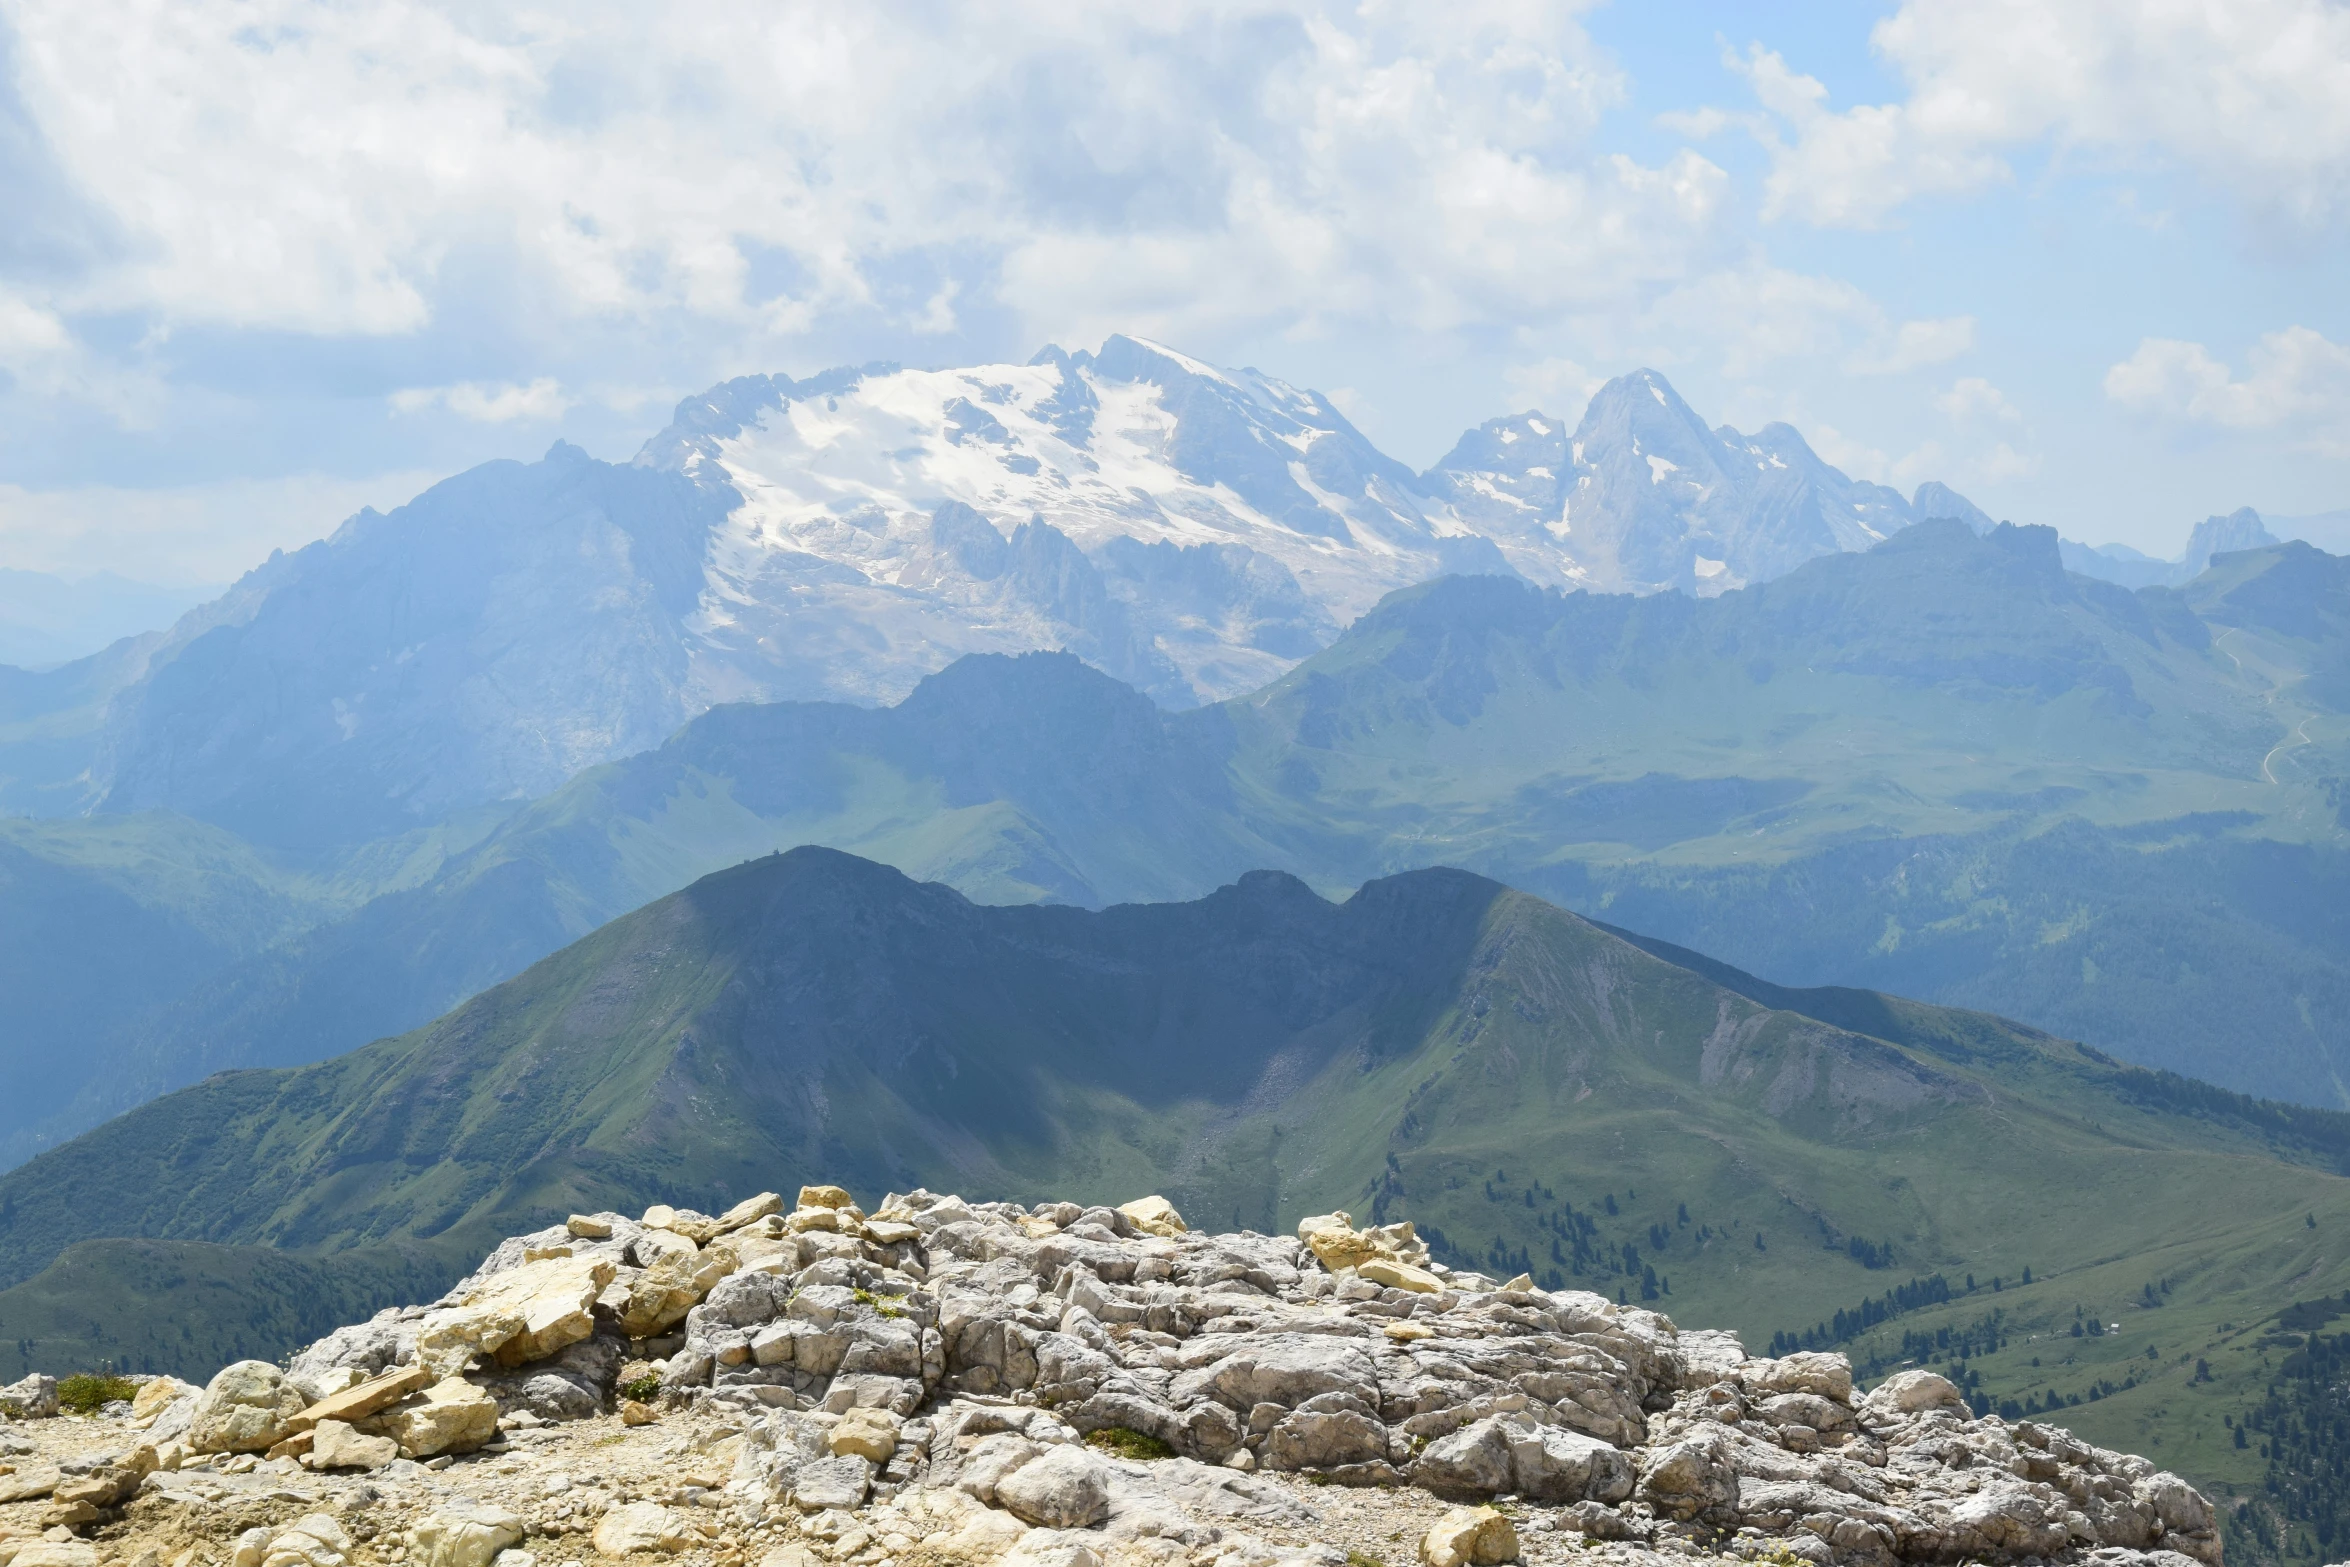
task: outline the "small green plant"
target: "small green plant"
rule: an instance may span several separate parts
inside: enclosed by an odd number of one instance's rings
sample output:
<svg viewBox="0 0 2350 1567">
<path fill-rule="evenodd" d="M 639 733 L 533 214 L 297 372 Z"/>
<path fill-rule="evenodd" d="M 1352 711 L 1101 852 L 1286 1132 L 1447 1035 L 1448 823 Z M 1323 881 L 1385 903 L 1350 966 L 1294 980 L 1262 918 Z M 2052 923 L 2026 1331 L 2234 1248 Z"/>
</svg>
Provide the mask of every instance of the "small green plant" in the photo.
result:
<svg viewBox="0 0 2350 1567">
<path fill-rule="evenodd" d="M 899 1318 L 905 1315 L 901 1300 L 897 1297 L 877 1295 L 864 1287 L 855 1287 L 852 1292 L 853 1298 L 857 1303 L 873 1307 L 877 1314 L 886 1318 Z"/>
<path fill-rule="evenodd" d="M 102 1374 L 80 1373 L 63 1378 L 58 1384 L 57 1395 L 61 1407 L 75 1414 L 90 1415 L 107 1403 L 134 1399 L 139 1385 L 124 1377 Z"/>
<path fill-rule="evenodd" d="M 659 1395 L 661 1386 L 658 1376 L 646 1374 L 621 1384 L 617 1390 L 623 1398 L 642 1403 L 651 1401 Z"/>
<path fill-rule="evenodd" d="M 1346 1567 L 1388 1567 L 1382 1558 L 1359 1549 L 1349 1549 L 1346 1558 Z"/>
<path fill-rule="evenodd" d="M 1327 1474 L 1317 1470 L 1308 1470 L 1303 1473 L 1302 1477 L 1307 1485 L 1320 1486 L 1327 1486 L 1333 1483 Z"/>
<path fill-rule="evenodd" d="M 1159 1460 L 1174 1457 L 1174 1449 L 1166 1442 L 1149 1434 L 1122 1427 L 1109 1427 L 1095 1430 L 1086 1436 L 1087 1443 L 1120 1458 L 1137 1461 Z"/>
</svg>

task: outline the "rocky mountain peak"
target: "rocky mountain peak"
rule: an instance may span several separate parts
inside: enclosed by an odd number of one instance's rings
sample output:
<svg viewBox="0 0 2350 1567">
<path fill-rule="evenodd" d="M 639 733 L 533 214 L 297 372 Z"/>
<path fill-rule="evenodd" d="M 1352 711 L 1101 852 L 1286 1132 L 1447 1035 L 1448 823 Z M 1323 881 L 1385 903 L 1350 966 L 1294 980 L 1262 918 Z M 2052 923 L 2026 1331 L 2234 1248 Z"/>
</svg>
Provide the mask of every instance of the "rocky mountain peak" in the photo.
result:
<svg viewBox="0 0 2350 1567">
<path fill-rule="evenodd" d="M 1565 1562 L 1598 1543 L 1625 1567 L 1713 1557 L 1855 1567 L 1968 1559 L 1997 1567 L 2090 1550 L 2108 1567 L 2221 1562 L 2213 1508 L 2177 1476 L 2044 1425 L 1980 1415 L 1945 1377 L 1910 1368 L 1864 1390 L 1840 1354 L 1750 1355 L 1738 1339 L 1592 1294 L 1446 1267 L 1404 1220 L 1357 1228 L 1345 1211 L 1306 1216 L 1290 1234 L 1196 1232 L 1168 1200 L 981 1202 L 915 1189 L 864 1208 L 847 1188 L 810 1184 L 793 1204 L 763 1192 L 714 1215 L 658 1203 L 637 1216 L 598 1211 L 507 1240 L 441 1298 L 337 1329 L 279 1366 L 240 1360 L 198 1387 L 160 1375 L 95 1422 L 56 1421 L 56 1383 L 39 1375 L 1 1392 L 32 1429 L 0 1498 L 42 1504 L 52 1541 L 16 1547 L 48 1567 L 96 1567 L 95 1533 L 128 1557 L 143 1543 L 304 1567 L 382 1560 L 394 1540 L 419 1567 L 484 1567 L 502 1549 L 670 1554 L 697 1548 L 785 1567 L 908 1556 L 1024 1567 L 1179 1567 L 1198 1560 L 1310 1567 L 1412 1540 L 1427 1567 Z"/>
<path fill-rule="evenodd" d="M 1661 373 L 1645 368 L 1607 381 L 1592 397 L 1575 432 L 1575 440 L 1587 442 L 1617 437 L 1655 441 L 1678 445 L 1707 439 L 1712 433 Z"/>
<path fill-rule="evenodd" d="M 1490 422 L 1469 433 L 1420 483 L 1465 523 L 1493 538 L 1518 574 L 1549 585 L 1638 592 L 1674 590 L 1706 596 L 1774 578 L 1819 555 L 1872 547 L 1910 523 L 1916 514 L 1907 500 L 1885 487 L 1856 482 L 1822 461 L 1794 427 L 1775 422 L 1748 436 L 1727 425 L 1709 429 L 1662 374 L 1646 369 L 1616 378 L 1596 392 L 1570 434 L 1538 412 Z"/>
<path fill-rule="evenodd" d="M 2254 549 L 2280 542 L 2265 526 L 2258 512 L 2248 505 L 2224 516 L 2212 515 L 2194 526 L 2183 559 L 2186 577 L 2196 575 L 2209 566 L 2214 554 Z"/>
<path fill-rule="evenodd" d="M 1977 534 L 1988 534 L 1996 524 L 1995 520 L 1969 500 L 1939 481 L 1927 481 L 1918 486 L 1911 500 L 1911 511 L 1920 520 L 1951 518 L 1964 522 Z"/>
</svg>

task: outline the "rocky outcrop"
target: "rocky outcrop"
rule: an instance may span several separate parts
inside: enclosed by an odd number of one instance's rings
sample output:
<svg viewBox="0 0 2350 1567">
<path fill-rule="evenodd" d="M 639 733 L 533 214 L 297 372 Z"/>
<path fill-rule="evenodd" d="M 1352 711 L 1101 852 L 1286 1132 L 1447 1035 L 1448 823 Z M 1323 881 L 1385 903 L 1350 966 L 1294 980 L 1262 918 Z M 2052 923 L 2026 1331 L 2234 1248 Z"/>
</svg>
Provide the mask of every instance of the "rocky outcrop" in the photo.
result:
<svg viewBox="0 0 2350 1567">
<path fill-rule="evenodd" d="M 60 1411 L 56 1378 L 45 1374 L 34 1373 L 0 1389 L 0 1415 L 21 1419 L 53 1417 Z"/>
<path fill-rule="evenodd" d="M 688 1415 L 726 1421 L 729 1459 L 696 1492 L 832 1547 L 866 1529 L 924 1540 L 952 1559 L 1103 1567 L 1120 1541 L 1206 1545 L 1235 1528 L 1309 1527 L 1316 1514 L 1276 1482 L 1288 1476 L 1465 1504 L 1417 1533 L 1425 1560 L 1447 1567 L 1514 1559 L 1521 1531 L 1663 1547 L 1678 1541 L 1820 1567 L 2096 1559 L 2100 1567 L 2221 1560 L 2212 1507 L 2180 1479 L 2047 1426 L 1973 1417 L 1950 1381 L 1909 1369 L 1864 1392 L 1839 1355 L 1749 1356 L 1729 1333 L 1696 1331 L 1592 1294 L 1497 1282 L 1437 1264 L 1405 1224 L 1361 1231 L 1342 1213 L 1309 1218 L 1296 1236 L 1196 1233 L 1162 1200 L 1111 1206 L 978 1204 L 921 1191 L 890 1196 L 868 1215 L 839 1187 L 808 1187 L 789 1211 L 767 1195 L 715 1217 L 656 1207 L 637 1220 L 603 1213 L 507 1242 L 443 1299 L 340 1330 L 300 1353 L 285 1374 L 257 1361 L 228 1367 L 207 1388 L 143 1395 L 156 1425 L 185 1410 L 190 1449 L 219 1455 L 260 1452 L 319 1471 L 391 1470 L 626 1408 L 621 1429 Z M 708 1530 L 665 1503 L 640 1498 L 602 1513 L 593 1542 L 608 1556 L 697 1549 Z M 471 1567 L 508 1546 L 506 1524 L 453 1513 L 414 1533 L 412 1560 Z M 140 1461 L 72 1479 L 92 1517 L 121 1504 L 178 1446 L 165 1443 Z M 255 1546 L 284 1567 L 308 1548 L 271 1534 Z"/>
<path fill-rule="evenodd" d="M 309 1402 L 274 1366 L 260 1360 L 233 1363 L 213 1377 L 195 1403 L 189 1435 L 189 1447 L 200 1453 L 264 1452 L 291 1434 L 292 1424 Z"/>
</svg>

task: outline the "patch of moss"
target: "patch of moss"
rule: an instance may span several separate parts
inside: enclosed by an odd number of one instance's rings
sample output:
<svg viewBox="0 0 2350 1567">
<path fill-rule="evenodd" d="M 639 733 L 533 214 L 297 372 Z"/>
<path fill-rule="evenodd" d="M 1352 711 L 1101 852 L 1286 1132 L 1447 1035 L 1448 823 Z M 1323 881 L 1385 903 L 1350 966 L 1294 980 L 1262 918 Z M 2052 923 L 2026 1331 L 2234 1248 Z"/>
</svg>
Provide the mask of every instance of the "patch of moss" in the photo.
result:
<svg viewBox="0 0 2350 1567">
<path fill-rule="evenodd" d="M 1144 1461 L 1175 1457 L 1174 1449 L 1164 1441 L 1148 1434 L 1121 1427 L 1110 1427 L 1095 1430 L 1086 1436 L 1088 1444 L 1125 1459 Z"/>
<path fill-rule="evenodd" d="M 90 1415 L 109 1402 L 133 1400 L 138 1390 L 138 1384 L 124 1377 L 100 1374 L 80 1373 L 63 1378 L 58 1384 L 57 1395 L 61 1408 L 76 1414 Z"/>
</svg>

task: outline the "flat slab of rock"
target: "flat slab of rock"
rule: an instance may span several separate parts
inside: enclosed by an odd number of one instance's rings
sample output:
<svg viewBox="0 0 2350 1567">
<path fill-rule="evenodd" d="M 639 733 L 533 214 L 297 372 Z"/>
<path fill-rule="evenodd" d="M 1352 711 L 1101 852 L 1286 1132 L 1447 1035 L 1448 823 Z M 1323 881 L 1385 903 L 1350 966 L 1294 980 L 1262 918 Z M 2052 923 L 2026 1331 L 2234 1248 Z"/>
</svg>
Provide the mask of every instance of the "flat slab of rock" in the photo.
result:
<svg viewBox="0 0 2350 1567">
<path fill-rule="evenodd" d="M 329 1396 L 303 1410 L 288 1423 L 290 1431 L 308 1430 L 324 1422 L 353 1423 L 378 1413 L 434 1382 L 433 1374 L 421 1365 L 399 1367 Z"/>
<path fill-rule="evenodd" d="M 671 1509 L 647 1500 L 625 1504 L 606 1514 L 593 1531 L 592 1540 L 597 1553 L 611 1558 L 643 1553 L 678 1554 L 700 1542 L 698 1536 Z"/>
<path fill-rule="evenodd" d="M 425 1516 L 415 1527 L 411 1560 L 418 1567 L 491 1567 L 501 1552 L 520 1544 L 526 1533 L 525 1521 L 517 1514 L 498 1506 L 467 1501 L 450 1503 Z"/>
<path fill-rule="evenodd" d="M 393 1437 L 360 1433 L 349 1424 L 339 1420 L 324 1420 L 315 1425 L 310 1458 L 312 1467 L 320 1470 L 343 1469 L 377 1469 L 388 1465 L 400 1456 L 399 1445 Z"/>
</svg>

